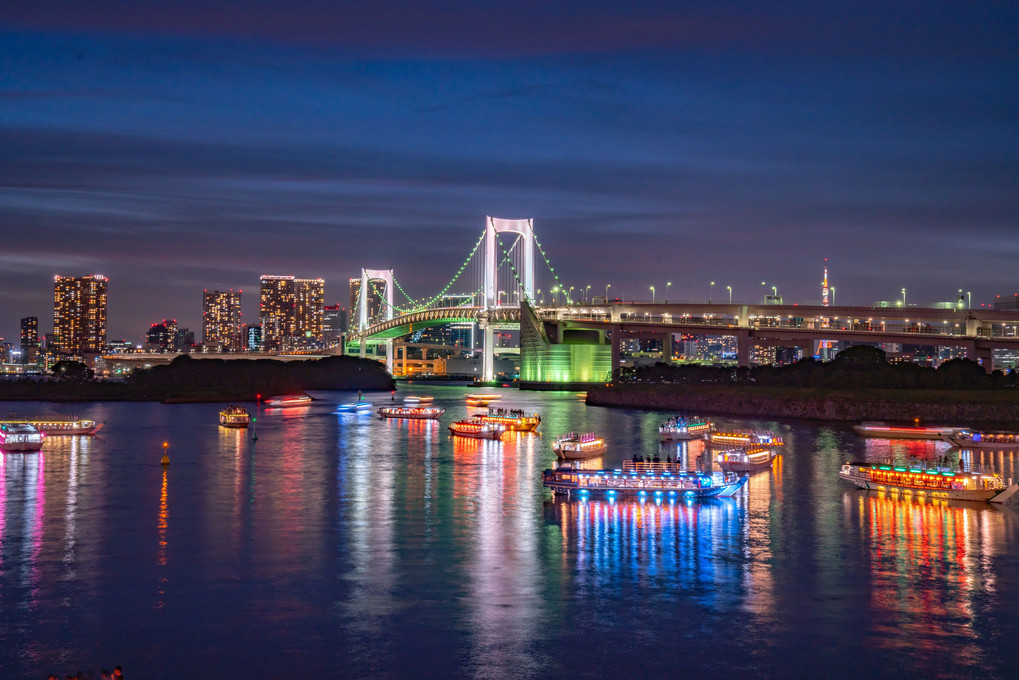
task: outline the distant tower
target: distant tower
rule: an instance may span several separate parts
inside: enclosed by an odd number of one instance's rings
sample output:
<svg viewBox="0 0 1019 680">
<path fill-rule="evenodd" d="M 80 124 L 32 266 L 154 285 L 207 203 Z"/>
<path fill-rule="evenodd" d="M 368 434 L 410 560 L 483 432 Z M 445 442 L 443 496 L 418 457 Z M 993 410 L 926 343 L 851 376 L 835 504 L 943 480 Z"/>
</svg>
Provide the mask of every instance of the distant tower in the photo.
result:
<svg viewBox="0 0 1019 680">
<path fill-rule="evenodd" d="M 825 257 L 824 275 L 822 283 L 822 306 L 826 307 L 830 305 L 829 289 L 827 261 Z"/>
</svg>

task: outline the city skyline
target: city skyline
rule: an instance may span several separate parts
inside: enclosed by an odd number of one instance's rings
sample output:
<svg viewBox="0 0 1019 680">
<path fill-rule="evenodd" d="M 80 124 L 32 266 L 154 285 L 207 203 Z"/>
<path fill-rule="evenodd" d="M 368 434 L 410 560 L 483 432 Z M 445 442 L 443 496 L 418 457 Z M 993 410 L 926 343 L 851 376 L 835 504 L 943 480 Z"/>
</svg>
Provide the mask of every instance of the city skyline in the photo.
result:
<svg viewBox="0 0 1019 680">
<path fill-rule="evenodd" d="M 437 293 L 482 229 L 485 215 L 534 218 L 536 232 L 567 282 L 635 299 L 668 282 L 676 299 L 707 299 L 710 281 L 733 287 L 734 299 L 754 300 L 763 279 L 788 301 L 817 301 L 820 263 L 828 256 L 839 303 L 864 305 L 895 297 L 903 286 L 926 302 L 949 301 L 960 287 L 977 303 L 1012 294 L 1019 134 L 1019 104 L 1013 91 L 1019 9 L 1006 4 L 969 9 L 950 3 L 811 3 L 781 11 L 738 2 L 684 9 L 668 3 L 555 7 L 534 3 L 511 7 L 478 3 L 469 17 L 452 3 L 438 2 L 406 22 L 367 2 L 335 7 L 302 1 L 283 10 L 224 2 L 185 4 L 174 14 L 145 1 L 121 7 L 43 1 L 12 8 L 0 22 L 0 55 L 6 64 L 0 132 L 0 212 L 6 243 L 0 259 L 0 335 L 16 338 L 21 317 L 49 318 L 47 282 L 55 273 L 78 276 L 101 272 L 110 278 L 109 337 L 138 339 L 151 322 L 167 317 L 200 329 L 200 291 L 251 288 L 265 271 L 297 272 L 326 279 L 326 303 L 344 303 L 346 280 L 364 268 L 390 268 L 414 297 Z M 258 318 L 251 295 L 244 302 L 244 319 Z"/>
</svg>

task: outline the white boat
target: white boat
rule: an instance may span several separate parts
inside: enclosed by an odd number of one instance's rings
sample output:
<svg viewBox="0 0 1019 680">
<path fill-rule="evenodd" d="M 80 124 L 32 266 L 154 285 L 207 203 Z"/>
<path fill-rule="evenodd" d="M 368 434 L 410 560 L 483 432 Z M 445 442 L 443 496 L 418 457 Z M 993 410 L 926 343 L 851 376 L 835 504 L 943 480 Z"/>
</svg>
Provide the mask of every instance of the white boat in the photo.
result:
<svg viewBox="0 0 1019 680">
<path fill-rule="evenodd" d="M 429 404 L 434 402 L 434 397 L 426 395 L 419 396 L 415 395 L 410 395 L 404 398 L 403 403 L 406 405 L 412 405 Z"/>
<path fill-rule="evenodd" d="M 445 408 L 433 407 L 383 407 L 378 410 L 378 415 L 382 418 L 416 419 L 431 420 L 437 419 L 445 412 Z"/>
<path fill-rule="evenodd" d="M 267 406 L 280 407 L 306 406 L 311 404 L 312 398 L 308 395 L 299 395 L 287 395 L 271 397 L 266 402 Z"/>
<path fill-rule="evenodd" d="M 454 436 L 478 439 L 499 440 L 507 429 L 501 423 L 491 423 L 473 418 L 454 422 L 449 425 L 450 434 Z"/>
<path fill-rule="evenodd" d="M 719 453 L 715 459 L 722 471 L 741 472 L 754 472 L 772 467 L 773 460 L 777 457 L 777 452 L 772 448 L 738 448 Z"/>
<path fill-rule="evenodd" d="M 899 426 L 878 422 L 866 422 L 855 426 L 854 429 L 863 436 L 873 438 L 898 439 L 933 440 L 944 440 L 948 437 L 959 435 L 963 428 L 939 426 L 933 427 L 909 426 Z"/>
<path fill-rule="evenodd" d="M 7 453 L 33 453 L 41 450 L 45 435 L 32 425 L 27 423 L 5 423 L 0 423 L 0 452 Z"/>
<path fill-rule="evenodd" d="M 603 438 L 594 433 L 582 433 L 571 432 L 560 436 L 555 439 L 552 447 L 558 458 L 562 460 L 574 460 L 595 457 L 603 454 L 606 450 L 607 446 Z"/>
<path fill-rule="evenodd" d="M 248 428 L 250 417 L 245 407 L 241 406 L 233 406 L 231 405 L 219 412 L 219 424 L 224 427 L 231 428 Z"/>
<path fill-rule="evenodd" d="M 720 445 L 724 446 L 756 448 L 782 446 L 784 443 L 782 437 L 766 430 L 743 430 L 739 431 L 711 431 L 703 437 L 709 445 L 716 447 Z"/>
<path fill-rule="evenodd" d="M 960 500 L 1002 503 L 1018 491 L 1019 487 L 1010 478 L 1006 484 L 998 474 L 987 472 L 966 472 L 943 467 L 930 467 L 917 463 L 900 466 L 859 462 L 843 464 L 839 477 L 863 489 L 891 492 L 932 500 Z"/>
</svg>

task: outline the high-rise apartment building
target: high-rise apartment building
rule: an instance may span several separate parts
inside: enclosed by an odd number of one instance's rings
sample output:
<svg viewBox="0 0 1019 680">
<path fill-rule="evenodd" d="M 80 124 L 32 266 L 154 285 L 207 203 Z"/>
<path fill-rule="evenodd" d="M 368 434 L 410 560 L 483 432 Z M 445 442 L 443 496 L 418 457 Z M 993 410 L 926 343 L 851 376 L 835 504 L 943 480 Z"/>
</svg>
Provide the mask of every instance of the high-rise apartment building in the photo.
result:
<svg viewBox="0 0 1019 680">
<path fill-rule="evenodd" d="M 203 345 L 205 351 L 226 352 L 242 351 L 244 341 L 241 335 L 241 291 L 230 290 L 226 291 L 203 291 Z"/>
<path fill-rule="evenodd" d="M 38 318 L 33 316 L 22 318 L 20 322 L 20 344 L 22 352 L 26 354 L 31 350 L 38 350 L 40 344 L 38 330 Z"/>
<path fill-rule="evenodd" d="M 105 350 L 107 330 L 107 291 L 108 277 L 101 275 L 96 275 L 81 277 L 68 277 L 57 275 L 54 280 L 54 336 L 57 351 L 66 354 L 97 354 Z"/>
<path fill-rule="evenodd" d="M 324 288 L 324 279 L 295 279 L 295 314 L 294 327 L 295 345 L 321 344 L 323 340 Z"/>
<path fill-rule="evenodd" d="M 283 349 L 295 333 L 295 276 L 286 276 L 262 275 L 260 279 L 260 321 L 262 337 L 262 349 L 269 351 L 278 351 Z"/>
<path fill-rule="evenodd" d="M 167 352 L 176 350 L 176 343 L 178 327 L 176 320 L 163 319 L 161 322 L 151 324 L 150 328 L 147 332 L 145 338 L 146 349 L 152 351 Z"/>
</svg>

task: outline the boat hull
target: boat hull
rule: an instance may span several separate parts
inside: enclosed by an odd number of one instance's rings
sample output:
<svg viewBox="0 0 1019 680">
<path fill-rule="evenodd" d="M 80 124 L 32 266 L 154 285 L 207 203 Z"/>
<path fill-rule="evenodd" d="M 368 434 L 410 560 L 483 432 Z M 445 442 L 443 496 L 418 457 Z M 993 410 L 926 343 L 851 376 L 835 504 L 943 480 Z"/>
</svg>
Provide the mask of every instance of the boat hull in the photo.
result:
<svg viewBox="0 0 1019 680">
<path fill-rule="evenodd" d="M 553 446 L 553 450 L 556 454 L 558 459 L 563 460 L 582 460 L 597 457 L 603 455 L 607 449 L 607 445 L 603 443 L 599 446 L 593 447 L 586 449 L 579 449 L 575 447 L 563 446 Z"/>
<path fill-rule="evenodd" d="M 497 440 L 501 439 L 503 431 L 495 430 L 466 431 L 462 430 L 458 430 L 450 426 L 450 434 L 455 437 L 458 437 L 474 439 Z"/>
<path fill-rule="evenodd" d="M 42 450 L 43 442 L 14 442 L 8 443 L 0 443 L 0 452 L 5 453 L 36 453 Z"/>
<path fill-rule="evenodd" d="M 721 483 L 715 478 L 699 475 L 679 475 L 637 476 L 617 473 L 609 470 L 596 471 L 560 469 L 546 470 L 542 473 L 543 485 L 557 495 L 580 495 L 601 494 L 611 496 L 646 496 L 694 499 L 731 497 L 747 483 L 748 475 L 736 476 L 730 475 Z"/>
<path fill-rule="evenodd" d="M 221 418 L 220 422 L 220 426 L 225 428 L 240 429 L 249 427 L 249 421 L 247 420 L 239 421 L 241 420 L 226 420 Z"/>
<path fill-rule="evenodd" d="M 29 420 L 5 421 L 29 424 L 47 436 L 62 436 L 95 435 L 106 423 L 89 420 L 57 421 L 39 419 L 27 419 Z"/>
</svg>

